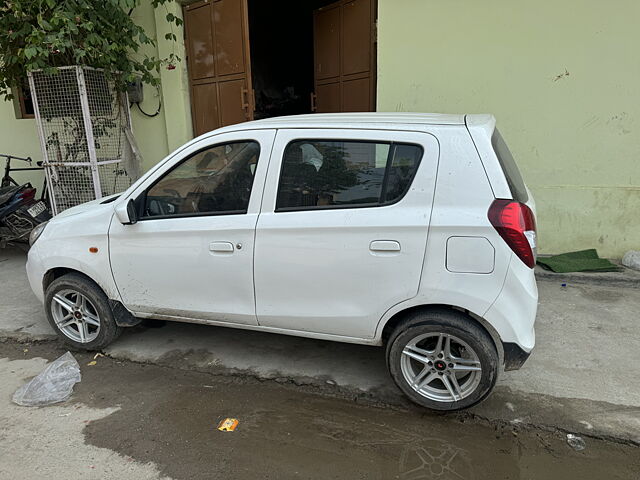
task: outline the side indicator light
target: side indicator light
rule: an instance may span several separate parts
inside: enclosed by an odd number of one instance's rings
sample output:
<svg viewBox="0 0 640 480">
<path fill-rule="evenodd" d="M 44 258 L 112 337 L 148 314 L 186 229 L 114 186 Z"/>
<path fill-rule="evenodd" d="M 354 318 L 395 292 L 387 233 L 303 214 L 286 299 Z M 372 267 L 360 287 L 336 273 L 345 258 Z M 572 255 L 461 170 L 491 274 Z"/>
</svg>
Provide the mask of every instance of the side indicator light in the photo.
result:
<svg viewBox="0 0 640 480">
<path fill-rule="evenodd" d="M 90 247 L 89 250 L 90 253 L 96 253 L 98 252 L 98 248 L 96 247 Z"/>
</svg>

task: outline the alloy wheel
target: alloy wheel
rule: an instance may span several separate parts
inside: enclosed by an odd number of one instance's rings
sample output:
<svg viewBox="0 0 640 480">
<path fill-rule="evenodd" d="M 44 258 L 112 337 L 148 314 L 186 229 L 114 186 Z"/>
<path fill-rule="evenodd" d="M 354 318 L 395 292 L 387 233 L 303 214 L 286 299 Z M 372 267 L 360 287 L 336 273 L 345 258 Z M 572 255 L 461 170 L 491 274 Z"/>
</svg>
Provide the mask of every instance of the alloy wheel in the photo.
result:
<svg viewBox="0 0 640 480">
<path fill-rule="evenodd" d="M 471 395 L 476 389 L 480 383 L 482 372 L 482 367 L 477 353 L 465 342 L 454 335 L 443 333 L 428 333 L 416 337 L 406 344 L 402 351 L 401 364 L 401 371 L 408 385 L 419 394 L 431 400 L 439 402 L 457 402 Z"/>
<path fill-rule="evenodd" d="M 89 343 L 96 339 L 100 331 L 101 322 L 97 310 L 91 301 L 83 294 L 75 290 L 69 289 L 58 291 L 51 300 L 51 311 L 57 328 L 66 336 L 72 340 L 79 343 Z"/>
</svg>

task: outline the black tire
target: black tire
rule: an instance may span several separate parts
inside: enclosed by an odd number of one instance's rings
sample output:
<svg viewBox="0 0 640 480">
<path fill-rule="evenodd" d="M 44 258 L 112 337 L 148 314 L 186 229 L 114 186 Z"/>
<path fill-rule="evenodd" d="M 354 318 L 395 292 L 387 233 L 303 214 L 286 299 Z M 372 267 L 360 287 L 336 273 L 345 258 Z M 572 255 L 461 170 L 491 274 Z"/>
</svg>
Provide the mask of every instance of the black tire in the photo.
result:
<svg viewBox="0 0 640 480">
<path fill-rule="evenodd" d="M 409 399 L 421 406 L 434 410 L 443 411 L 453 411 L 467 408 L 480 402 L 488 396 L 494 387 L 497 380 L 499 368 L 499 359 L 494 342 L 487 332 L 472 319 L 460 312 L 444 309 L 411 313 L 394 330 L 387 343 L 386 351 L 387 365 L 390 373 L 395 383 Z M 414 389 L 405 377 L 402 371 L 402 362 L 403 350 L 408 343 L 422 335 L 436 333 L 453 336 L 463 341 L 475 352 L 480 363 L 479 381 L 473 390 L 466 397 L 453 401 L 443 401 L 428 398 Z M 431 384 L 444 389 L 444 382 L 436 377 Z M 432 367 L 425 363 L 429 373 L 440 374 L 433 362 Z M 417 361 L 418 368 L 424 366 Z M 437 366 L 442 367 L 440 361 Z"/>
<path fill-rule="evenodd" d="M 110 344 L 121 334 L 122 330 L 116 323 L 106 295 L 98 285 L 87 277 L 77 273 L 68 273 L 54 280 L 48 287 L 45 293 L 44 305 L 47 319 L 62 341 L 71 348 L 85 350 L 101 350 Z M 90 301 L 98 315 L 100 326 L 96 338 L 86 343 L 73 340 L 63 333 L 55 322 L 52 310 L 53 295 L 66 290 L 74 290 L 85 296 Z"/>
</svg>

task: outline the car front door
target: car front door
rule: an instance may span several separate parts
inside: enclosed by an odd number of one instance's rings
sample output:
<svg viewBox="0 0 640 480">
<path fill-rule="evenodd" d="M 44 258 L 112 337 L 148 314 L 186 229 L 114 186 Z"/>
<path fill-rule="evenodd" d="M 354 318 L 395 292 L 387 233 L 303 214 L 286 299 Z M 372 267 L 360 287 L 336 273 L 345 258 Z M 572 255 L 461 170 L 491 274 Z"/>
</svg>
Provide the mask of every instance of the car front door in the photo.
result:
<svg viewBox="0 0 640 480">
<path fill-rule="evenodd" d="M 266 182 L 263 205 L 256 232 L 255 261 L 256 300 L 258 321 L 262 326 L 358 338 L 372 338 L 378 321 L 389 308 L 417 294 L 426 246 L 439 153 L 437 139 L 427 133 L 365 130 L 292 130 L 278 130 Z"/>
<path fill-rule="evenodd" d="M 139 186 L 128 198 L 134 199 L 139 216 L 138 223 L 123 226 L 114 216 L 109 232 L 110 258 L 114 278 L 124 305 L 137 314 L 165 318 L 210 320 L 252 325 L 256 325 L 253 279 L 253 244 L 265 177 L 275 130 L 258 130 L 215 135 L 190 145 Z"/>
</svg>

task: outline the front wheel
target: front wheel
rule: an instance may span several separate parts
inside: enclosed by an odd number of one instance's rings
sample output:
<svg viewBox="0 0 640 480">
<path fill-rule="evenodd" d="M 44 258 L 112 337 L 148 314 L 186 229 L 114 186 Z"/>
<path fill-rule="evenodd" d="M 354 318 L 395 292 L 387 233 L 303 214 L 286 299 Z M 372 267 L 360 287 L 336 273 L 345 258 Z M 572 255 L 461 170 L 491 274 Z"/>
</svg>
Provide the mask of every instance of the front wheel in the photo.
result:
<svg viewBox="0 0 640 480">
<path fill-rule="evenodd" d="M 469 407 L 483 400 L 492 390 L 497 379 L 498 369 L 498 356 L 492 339 L 483 329 L 461 313 L 453 311 L 434 311 L 413 314 L 398 326 L 392 335 L 387 346 L 387 361 L 390 374 L 400 389 L 415 403 L 434 410 L 451 411 Z"/>
<path fill-rule="evenodd" d="M 69 273 L 53 281 L 46 290 L 44 304 L 48 320 L 60 338 L 68 345 L 77 349 L 90 350 L 99 350 L 105 347 L 118 337 L 122 329 L 116 325 L 107 297 L 98 285 L 83 275 L 73 273 Z"/>
</svg>

